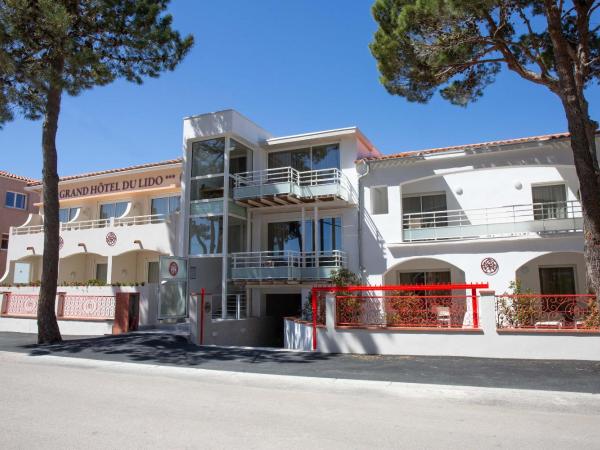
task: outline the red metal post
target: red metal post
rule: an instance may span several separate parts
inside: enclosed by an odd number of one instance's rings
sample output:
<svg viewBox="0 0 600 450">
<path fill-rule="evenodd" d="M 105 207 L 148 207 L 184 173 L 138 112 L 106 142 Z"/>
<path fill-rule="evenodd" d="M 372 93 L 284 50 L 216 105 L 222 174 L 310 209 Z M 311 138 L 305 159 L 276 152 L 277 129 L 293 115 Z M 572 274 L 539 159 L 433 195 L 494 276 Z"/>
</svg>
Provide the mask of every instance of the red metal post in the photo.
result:
<svg viewBox="0 0 600 450">
<path fill-rule="evenodd" d="M 317 348 L 317 293 L 314 287 L 311 291 L 312 311 L 312 320 L 313 324 L 312 337 L 312 349 L 314 352 Z"/>
<path fill-rule="evenodd" d="M 205 305 L 205 288 L 201 288 L 201 295 L 200 316 L 200 345 L 203 345 L 204 331 L 204 327 Z"/>
<path fill-rule="evenodd" d="M 479 327 L 478 306 L 477 291 L 474 287 L 471 290 L 472 303 L 473 319 L 473 328 L 478 329 Z"/>
</svg>

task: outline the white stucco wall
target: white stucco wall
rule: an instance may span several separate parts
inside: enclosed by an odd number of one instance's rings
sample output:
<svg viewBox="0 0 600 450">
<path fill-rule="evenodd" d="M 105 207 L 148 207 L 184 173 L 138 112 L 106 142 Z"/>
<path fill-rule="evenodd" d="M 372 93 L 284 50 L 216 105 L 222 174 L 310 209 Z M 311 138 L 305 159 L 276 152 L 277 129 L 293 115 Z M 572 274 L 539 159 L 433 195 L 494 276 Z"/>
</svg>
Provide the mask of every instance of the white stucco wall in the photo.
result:
<svg viewBox="0 0 600 450">
<path fill-rule="evenodd" d="M 327 353 L 450 356 L 533 359 L 589 360 L 600 361 L 600 333 L 591 334 L 534 332 L 522 333 L 498 333 L 496 329 L 495 316 L 495 305 L 493 295 L 482 295 L 479 301 L 479 316 L 481 331 L 407 331 L 389 330 L 335 329 L 334 300 L 332 296 L 327 296 L 327 321 L 326 328 L 317 328 L 317 351 Z M 285 348 L 307 350 L 312 344 L 312 326 L 291 320 L 286 320 L 285 333 Z"/>
</svg>

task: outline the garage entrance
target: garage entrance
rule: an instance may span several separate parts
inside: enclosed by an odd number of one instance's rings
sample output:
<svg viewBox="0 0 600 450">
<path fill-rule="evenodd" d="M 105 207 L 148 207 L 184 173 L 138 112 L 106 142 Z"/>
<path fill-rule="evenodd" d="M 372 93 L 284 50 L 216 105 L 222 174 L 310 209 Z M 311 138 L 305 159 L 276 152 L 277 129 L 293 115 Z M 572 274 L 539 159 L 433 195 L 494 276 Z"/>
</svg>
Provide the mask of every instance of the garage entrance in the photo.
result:
<svg viewBox="0 0 600 450">
<path fill-rule="evenodd" d="M 269 345 L 276 347 L 283 347 L 284 343 L 284 338 L 283 334 L 284 330 L 284 317 L 299 316 L 301 312 L 302 299 L 301 294 L 266 294 L 266 315 L 277 319 Z"/>
</svg>

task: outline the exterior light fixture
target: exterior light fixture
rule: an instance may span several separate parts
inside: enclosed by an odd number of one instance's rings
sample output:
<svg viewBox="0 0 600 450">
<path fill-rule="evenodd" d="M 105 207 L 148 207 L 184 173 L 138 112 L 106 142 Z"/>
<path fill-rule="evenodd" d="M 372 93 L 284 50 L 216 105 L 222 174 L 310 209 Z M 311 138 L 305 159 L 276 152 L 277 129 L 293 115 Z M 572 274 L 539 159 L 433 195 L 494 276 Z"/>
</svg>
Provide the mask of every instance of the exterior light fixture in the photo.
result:
<svg viewBox="0 0 600 450">
<path fill-rule="evenodd" d="M 515 189 L 520 190 L 522 189 L 523 185 L 520 181 L 515 181 L 514 184 Z"/>
</svg>

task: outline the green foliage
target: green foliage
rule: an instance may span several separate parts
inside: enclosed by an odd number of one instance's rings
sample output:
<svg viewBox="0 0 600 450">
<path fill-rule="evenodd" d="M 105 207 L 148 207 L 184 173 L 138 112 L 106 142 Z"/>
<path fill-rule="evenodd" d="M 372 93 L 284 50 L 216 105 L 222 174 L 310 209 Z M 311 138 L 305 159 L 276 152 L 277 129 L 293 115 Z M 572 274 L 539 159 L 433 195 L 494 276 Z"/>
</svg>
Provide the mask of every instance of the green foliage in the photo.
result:
<svg viewBox="0 0 600 450">
<path fill-rule="evenodd" d="M 377 0 L 371 10 L 379 27 L 369 48 L 377 61 L 382 83 L 391 94 L 400 95 L 414 102 L 427 102 L 438 88 L 443 98 L 457 105 L 465 105 L 478 99 L 489 84 L 493 82 L 503 63 L 524 78 L 539 84 L 546 85 L 555 92 L 559 90 L 557 62 L 549 30 L 545 2 L 541 0 Z M 572 47 L 571 64 L 581 75 L 581 89 L 600 76 L 600 39 L 597 28 L 589 27 L 598 21 L 598 9 L 591 8 L 594 1 L 581 2 L 576 8 L 571 1 L 564 1 L 563 10 L 556 12 L 563 18 L 559 26 L 565 41 Z"/>
<path fill-rule="evenodd" d="M 541 305 L 540 298 L 529 289 L 524 290 L 519 279 L 510 282 L 509 288 L 511 292 L 499 297 L 498 308 L 498 314 L 503 322 L 512 327 L 533 327 L 541 315 Z"/>
<path fill-rule="evenodd" d="M 118 78 L 123 78 L 141 84 L 143 76 L 158 77 L 161 72 L 174 69 L 188 52 L 193 44 L 193 37 L 187 36 L 182 38 L 178 32 L 172 29 L 172 17 L 164 13 L 170 0 L 1 0 L 0 5 L 0 124 L 13 119 L 16 111 L 31 119 L 37 119 L 45 114 L 47 96 L 51 83 L 56 84 L 70 95 L 75 95 L 94 86 L 106 85 Z"/>
</svg>

